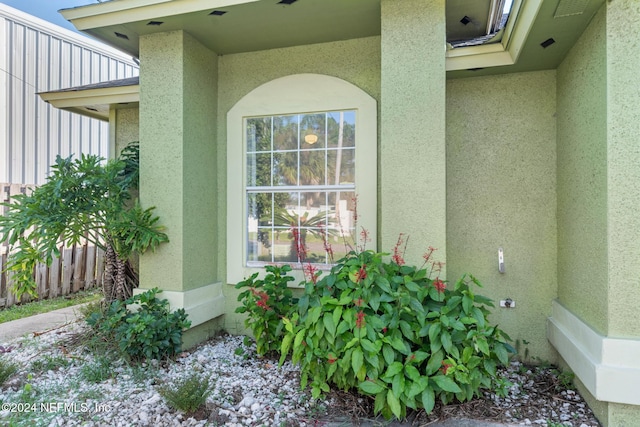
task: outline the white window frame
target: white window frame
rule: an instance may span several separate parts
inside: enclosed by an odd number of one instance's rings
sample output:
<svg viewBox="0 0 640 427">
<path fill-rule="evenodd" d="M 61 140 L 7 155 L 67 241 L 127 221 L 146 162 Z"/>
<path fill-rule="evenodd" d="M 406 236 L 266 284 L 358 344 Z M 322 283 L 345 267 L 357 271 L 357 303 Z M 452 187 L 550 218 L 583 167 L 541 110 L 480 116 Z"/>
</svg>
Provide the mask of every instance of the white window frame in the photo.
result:
<svg viewBox="0 0 640 427">
<path fill-rule="evenodd" d="M 276 79 L 260 86 L 243 97 L 227 114 L 227 283 L 234 284 L 264 268 L 247 266 L 246 164 L 246 118 L 258 116 L 270 116 L 322 111 L 356 110 L 355 156 L 356 160 L 355 180 L 358 205 L 357 237 L 363 228 L 367 230 L 371 241 L 367 243 L 367 248 L 375 250 L 377 223 L 377 105 L 375 99 L 356 86 L 339 78 L 316 74 L 297 74 Z M 303 279 L 300 273 L 298 278 Z"/>
</svg>

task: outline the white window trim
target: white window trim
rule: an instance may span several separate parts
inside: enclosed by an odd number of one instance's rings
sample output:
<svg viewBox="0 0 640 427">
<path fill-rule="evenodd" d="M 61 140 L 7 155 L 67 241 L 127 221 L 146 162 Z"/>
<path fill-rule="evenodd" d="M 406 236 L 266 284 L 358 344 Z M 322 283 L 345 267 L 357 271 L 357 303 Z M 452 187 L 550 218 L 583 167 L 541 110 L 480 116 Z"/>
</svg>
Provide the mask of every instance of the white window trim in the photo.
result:
<svg viewBox="0 0 640 427">
<path fill-rule="evenodd" d="M 316 74 L 297 74 L 276 79 L 260 86 L 243 97 L 227 114 L 227 283 L 234 284 L 262 269 L 246 267 L 247 237 L 245 190 L 246 180 L 246 134 L 244 124 L 246 117 L 279 115 L 321 111 L 356 110 L 356 192 L 358 199 L 358 217 L 356 235 L 364 228 L 368 231 L 371 242 L 367 243 L 367 248 L 375 249 L 377 222 L 377 107 L 375 99 L 356 86 L 336 77 Z"/>
</svg>

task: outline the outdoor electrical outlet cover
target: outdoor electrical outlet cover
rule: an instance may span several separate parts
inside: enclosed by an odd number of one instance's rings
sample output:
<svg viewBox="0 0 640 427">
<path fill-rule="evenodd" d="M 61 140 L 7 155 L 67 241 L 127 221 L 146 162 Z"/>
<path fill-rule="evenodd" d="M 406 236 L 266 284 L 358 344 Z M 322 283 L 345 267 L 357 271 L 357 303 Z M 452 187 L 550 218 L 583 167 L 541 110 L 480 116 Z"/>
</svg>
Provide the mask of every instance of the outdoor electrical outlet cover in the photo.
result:
<svg viewBox="0 0 640 427">
<path fill-rule="evenodd" d="M 516 304 L 515 300 L 507 299 L 505 300 L 500 300 L 500 307 L 505 308 L 515 308 Z"/>
</svg>

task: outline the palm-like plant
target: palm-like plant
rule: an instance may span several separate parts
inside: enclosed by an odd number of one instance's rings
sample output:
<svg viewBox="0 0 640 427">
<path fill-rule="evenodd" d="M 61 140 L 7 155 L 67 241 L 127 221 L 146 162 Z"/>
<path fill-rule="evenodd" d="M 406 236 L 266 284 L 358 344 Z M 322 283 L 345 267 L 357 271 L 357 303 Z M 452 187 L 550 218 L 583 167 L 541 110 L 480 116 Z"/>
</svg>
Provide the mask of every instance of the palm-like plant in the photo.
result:
<svg viewBox="0 0 640 427">
<path fill-rule="evenodd" d="M 157 223 L 159 218 L 153 215 L 153 208 L 143 209 L 131 194 L 137 190 L 138 178 L 139 152 L 137 143 L 131 143 L 122 152 L 119 159 L 103 163 L 99 157 L 91 155 L 82 155 L 79 159 L 65 158 L 58 156 L 46 183 L 28 194 L 16 196 L 13 203 L 4 205 L 9 207 L 8 213 L 0 217 L 0 241 L 6 240 L 11 248 L 6 270 L 12 272 L 15 281 L 13 292 L 19 300 L 24 293 L 37 297 L 36 286 L 33 276 L 33 269 L 39 261 L 50 265 L 54 256 L 60 256 L 58 246 L 60 242 L 70 245 L 86 239 L 105 250 L 105 270 L 103 282 L 105 297 L 108 301 L 128 298 L 137 284 L 137 277 L 130 261 L 132 255 L 155 249 L 160 243 L 168 241 L 168 237 Z"/>
</svg>

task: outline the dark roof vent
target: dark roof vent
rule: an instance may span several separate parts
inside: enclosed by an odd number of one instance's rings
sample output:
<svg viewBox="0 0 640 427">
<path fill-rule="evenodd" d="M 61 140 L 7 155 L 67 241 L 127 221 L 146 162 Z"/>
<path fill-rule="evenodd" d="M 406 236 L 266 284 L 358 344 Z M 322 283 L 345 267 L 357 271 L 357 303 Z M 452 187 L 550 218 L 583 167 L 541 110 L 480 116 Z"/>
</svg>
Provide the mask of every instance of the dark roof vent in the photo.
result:
<svg viewBox="0 0 640 427">
<path fill-rule="evenodd" d="M 226 11 L 219 10 L 215 10 L 208 14 L 210 15 L 217 16 L 221 16 L 227 13 Z"/>
<path fill-rule="evenodd" d="M 472 21 L 469 17 L 465 15 L 460 21 L 462 24 L 466 26 L 468 24 Z"/>
<path fill-rule="evenodd" d="M 126 39 L 124 40 L 129 40 L 129 37 L 126 35 L 118 32 L 114 32 L 115 35 L 119 38 Z"/>
<path fill-rule="evenodd" d="M 158 26 L 163 24 L 165 22 L 159 21 L 150 21 L 146 24 L 150 26 Z"/>
<path fill-rule="evenodd" d="M 550 38 L 544 41 L 540 44 L 543 48 L 546 48 L 551 45 L 555 43 L 555 40 L 552 38 Z"/>
<path fill-rule="evenodd" d="M 290 5 L 297 1 L 298 0 L 282 0 L 277 3 L 279 4 Z"/>
</svg>

